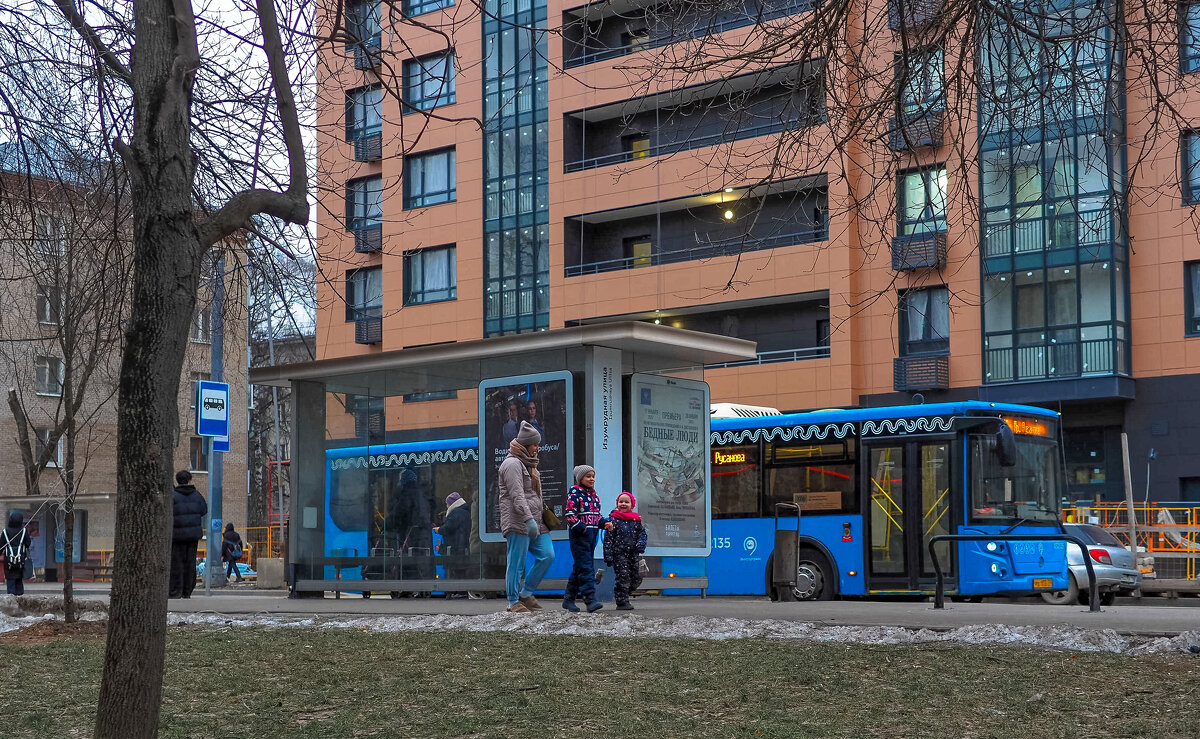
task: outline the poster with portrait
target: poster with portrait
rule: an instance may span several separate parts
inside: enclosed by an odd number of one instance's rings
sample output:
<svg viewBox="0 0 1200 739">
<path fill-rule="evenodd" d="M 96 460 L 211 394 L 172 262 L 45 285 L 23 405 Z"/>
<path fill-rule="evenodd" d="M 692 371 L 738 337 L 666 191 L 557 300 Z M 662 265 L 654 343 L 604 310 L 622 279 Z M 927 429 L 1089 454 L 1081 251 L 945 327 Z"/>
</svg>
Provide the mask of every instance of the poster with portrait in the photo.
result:
<svg viewBox="0 0 1200 739">
<path fill-rule="evenodd" d="M 631 377 L 630 404 L 633 426 L 630 438 L 633 490 L 648 536 L 647 554 L 654 556 L 706 556 L 710 553 L 711 499 L 709 467 L 709 389 L 706 383 L 663 376 L 636 374 Z"/>
<path fill-rule="evenodd" d="M 572 375 L 568 370 L 483 380 L 479 386 L 479 478 L 483 504 L 479 508 L 481 540 L 486 541 L 504 541 L 500 527 L 498 468 L 508 454 L 511 443 L 524 420 L 538 429 L 542 436 L 538 457 L 543 500 L 559 517 L 563 517 L 573 460 L 573 412 Z M 565 528 L 551 533 L 554 538 L 566 538 Z"/>
</svg>

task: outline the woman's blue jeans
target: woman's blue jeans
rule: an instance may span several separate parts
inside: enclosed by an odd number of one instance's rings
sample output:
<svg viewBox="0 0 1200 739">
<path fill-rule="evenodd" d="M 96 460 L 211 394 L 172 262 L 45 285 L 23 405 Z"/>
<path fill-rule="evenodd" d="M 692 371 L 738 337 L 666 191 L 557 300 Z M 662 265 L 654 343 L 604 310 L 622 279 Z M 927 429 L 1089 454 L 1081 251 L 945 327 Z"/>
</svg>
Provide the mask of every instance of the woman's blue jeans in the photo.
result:
<svg viewBox="0 0 1200 739">
<path fill-rule="evenodd" d="M 554 559 L 553 543 L 549 534 L 541 534 L 532 540 L 524 534 L 509 533 L 505 535 L 507 546 L 506 594 L 510 606 L 516 603 L 520 597 L 528 597 L 535 590 L 547 573 Z M 525 573 L 526 555 L 533 555 L 534 563 L 526 577 Z"/>
</svg>

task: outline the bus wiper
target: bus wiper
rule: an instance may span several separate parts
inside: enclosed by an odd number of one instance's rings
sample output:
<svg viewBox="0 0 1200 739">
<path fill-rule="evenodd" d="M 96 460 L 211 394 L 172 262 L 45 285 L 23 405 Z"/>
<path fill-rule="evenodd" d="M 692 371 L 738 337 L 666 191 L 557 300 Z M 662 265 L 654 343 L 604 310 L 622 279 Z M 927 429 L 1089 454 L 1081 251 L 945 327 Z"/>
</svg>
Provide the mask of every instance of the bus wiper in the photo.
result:
<svg viewBox="0 0 1200 739">
<path fill-rule="evenodd" d="M 1023 524 L 1028 522 L 1026 518 L 1021 518 L 1016 522 L 1008 527 L 1004 529 L 999 533 L 1006 534 L 1011 533 L 1014 529 Z"/>
</svg>

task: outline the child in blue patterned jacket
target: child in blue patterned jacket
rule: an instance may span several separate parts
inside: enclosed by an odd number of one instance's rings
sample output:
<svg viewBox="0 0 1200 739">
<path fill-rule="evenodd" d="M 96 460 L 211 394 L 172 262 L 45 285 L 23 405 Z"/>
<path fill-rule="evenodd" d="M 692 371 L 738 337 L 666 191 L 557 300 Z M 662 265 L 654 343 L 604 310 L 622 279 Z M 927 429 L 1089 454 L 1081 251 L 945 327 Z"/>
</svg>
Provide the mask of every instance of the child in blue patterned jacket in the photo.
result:
<svg viewBox="0 0 1200 739">
<path fill-rule="evenodd" d="M 580 610 L 575 602 L 577 597 L 583 597 L 589 612 L 595 612 L 603 607 L 595 594 L 594 552 L 600 527 L 611 530 L 612 524 L 602 516 L 600 500 L 594 488 L 595 480 L 595 469 L 588 465 L 578 465 L 573 470 L 575 483 L 568 493 L 565 509 L 565 520 L 568 528 L 570 549 L 573 559 L 573 566 L 562 604 L 563 608 L 574 613 Z"/>
</svg>

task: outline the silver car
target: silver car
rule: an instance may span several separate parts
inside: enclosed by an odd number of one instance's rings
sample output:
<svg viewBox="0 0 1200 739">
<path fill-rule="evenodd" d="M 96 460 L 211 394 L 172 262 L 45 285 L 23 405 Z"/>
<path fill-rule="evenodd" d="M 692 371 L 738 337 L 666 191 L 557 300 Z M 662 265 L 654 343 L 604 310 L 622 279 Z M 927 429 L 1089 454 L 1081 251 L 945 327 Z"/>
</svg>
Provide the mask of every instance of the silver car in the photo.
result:
<svg viewBox="0 0 1200 739">
<path fill-rule="evenodd" d="M 1090 524 L 1063 524 L 1064 533 L 1079 539 L 1088 546 L 1102 605 L 1112 605 L 1116 596 L 1129 594 L 1140 586 L 1143 576 L 1137 568 L 1134 555 L 1110 533 L 1101 527 Z M 1077 545 L 1068 542 L 1067 551 L 1070 574 L 1068 589 L 1041 593 L 1047 603 L 1057 605 L 1088 602 L 1088 576 L 1082 553 Z"/>
</svg>

